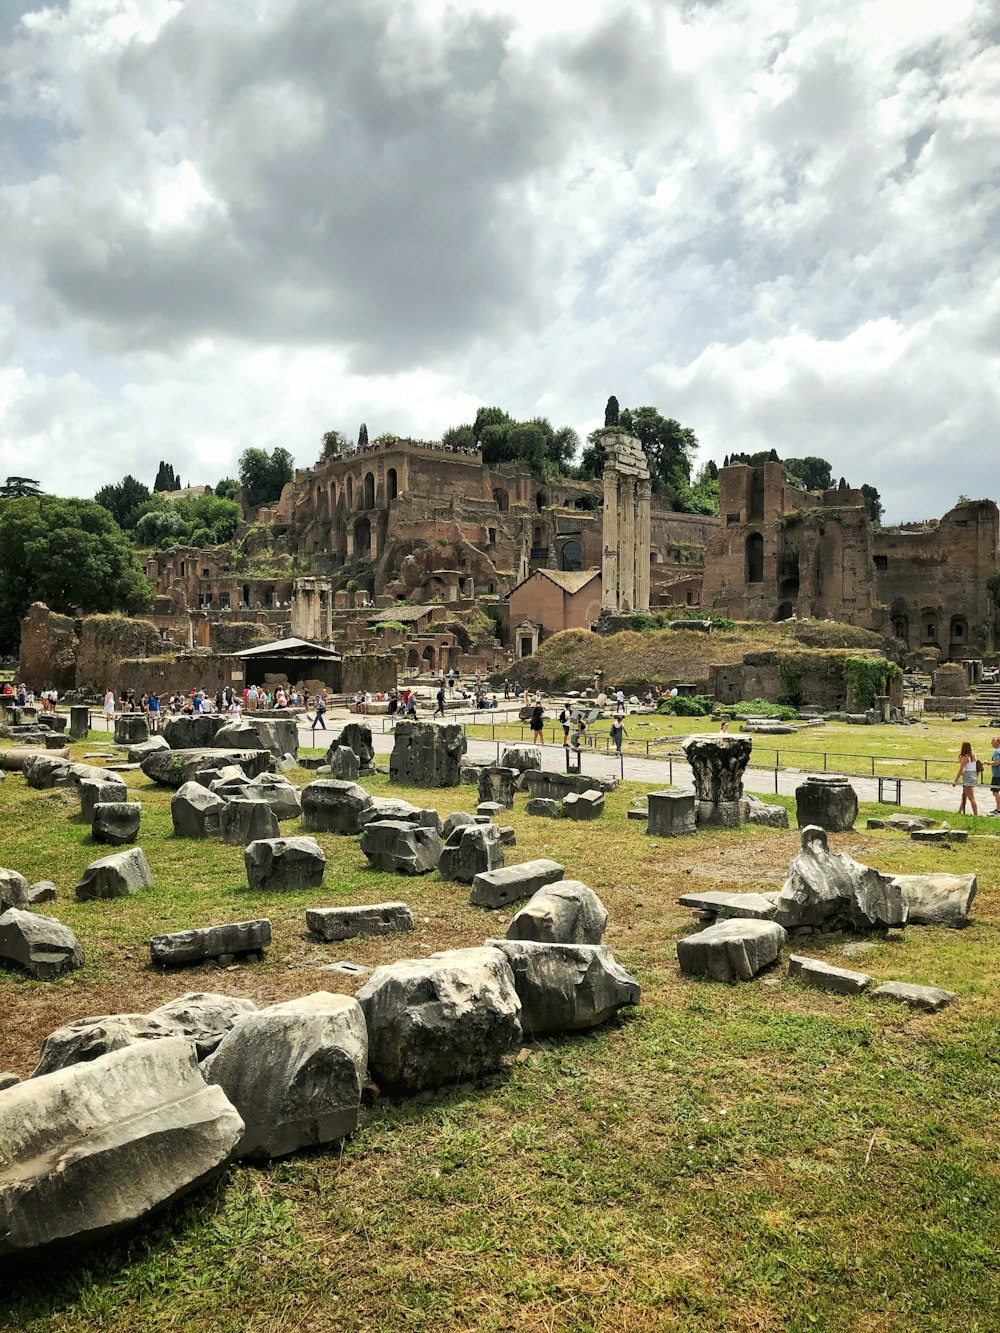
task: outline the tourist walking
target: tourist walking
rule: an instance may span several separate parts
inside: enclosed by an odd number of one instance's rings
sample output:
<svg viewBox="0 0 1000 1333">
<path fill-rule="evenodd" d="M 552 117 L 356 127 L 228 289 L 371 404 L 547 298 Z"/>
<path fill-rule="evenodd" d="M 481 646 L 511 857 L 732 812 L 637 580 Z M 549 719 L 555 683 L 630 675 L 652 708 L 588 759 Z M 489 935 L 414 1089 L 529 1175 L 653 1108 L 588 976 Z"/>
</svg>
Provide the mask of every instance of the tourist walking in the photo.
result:
<svg viewBox="0 0 1000 1333">
<path fill-rule="evenodd" d="M 540 745 L 544 744 L 544 736 L 543 732 L 544 714 L 542 703 L 540 701 L 540 695 L 538 695 L 532 711 L 529 724 L 532 731 L 532 740 L 534 744 Z"/>
<path fill-rule="evenodd" d="M 436 717 L 439 713 L 443 718 L 445 715 L 445 692 L 442 681 L 436 695 L 436 707 L 431 717 Z"/>
<path fill-rule="evenodd" d="M 318 726 L 323 730 L 326 730 L 324 718 L 327 704 L 325 693 L 320 693 L 316 697 L 314 706 L 315 710 L 311 728 L 313 734 Z"/>
<path fill-rule="evenodd" d="M 624 720 L 622 716 L 616 715 L 612 720 L 610 730 L 611 737 L 614 742 L 617 756 L 621 757 L 623 740 L 627 734 L 624 727 Z"/>
<path fill-rule="evenodd" d="M 968 800 L 973 815 L 979 815 L 976 802 L 975 789 L 982 771 L 982 764 L 975 756 L 970 742 L 966 741 L 961 744 L 958 770 L 953 785 L 961 783 L 962 791 L 958 813 L 965 813 L 966 804 Z"/>
<path fill-rule="evenodd" d="M 103 710 L 109 730 L 114 718 L 116 710 L 116 706 L 115 695 L 109 687 L 104 696 Z"/>
<path fill-rule="evenodd" d="M 558 715 L 558 719 L 562 727 L 563 733 L 563 742 L 564 748 L 568 748 L 570 743 L 570 734 L 572 714 L 568 706 L 564 703 Z"/>
</svg>

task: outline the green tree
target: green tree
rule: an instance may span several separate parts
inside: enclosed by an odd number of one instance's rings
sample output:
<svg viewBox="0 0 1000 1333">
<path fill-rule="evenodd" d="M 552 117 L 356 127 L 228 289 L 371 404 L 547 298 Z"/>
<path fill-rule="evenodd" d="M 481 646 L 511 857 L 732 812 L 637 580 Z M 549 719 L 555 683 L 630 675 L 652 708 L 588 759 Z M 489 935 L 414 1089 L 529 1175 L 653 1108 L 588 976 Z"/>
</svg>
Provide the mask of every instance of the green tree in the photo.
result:
<svg viewBox="0 0 1000 1333">
<path fill-rule="evenodd" d="M 368 447 L 369 441 L 367 425 L 363 422 L 360 427 L 357 444 L 358 450 Z"/>
<path fill-rule="evenodd" d="M 118 483 L 106 485 L 97 492 L 94 498 L 96 502 L 108 510 L 122 529 L 128 532 L 133 531 L 137 522 L 151 498 L 151 493 L 148 488 L 129 473 Z"/>
<path fill-rule="evenodd" d="M 865 506 L 871 523 L 875 526 L 880 526 L 884 511 L 884 507 L 881 501 L 878 489 L 870 484 L 864 483 L 860 488 L 865 502 Z"/>
<path fill-rule="evenodd" d="M 321 461 L 326 461 L 332 458 L 340 456 L 347 449 L 347 441 L 344 435 L 336 430 L 331 430 L 324 433 L 322 441 Z"/>
<path fill-rule="evenodd" d="M 477 449 L 478 441 L 472 426 L 469 423 L 447 429 L 440 438 L 443 446 L 460 450 L 469 449 Z"/>
<path fill-rule="evenodd" d="M 35 496 L 42 494 L 38 480 L 17 476 L 8 476 L 5 482 L 0 488 L 0 499 L 14 499 Z"/>
<path fill-rule="evenodd" d="M 130 543 L 107 509 L 93 501 L 43 495 L 16 499 L 0 499 L 0 651 L 15 651 L 20 637 L 20 622 L 32 601 L 44 601 L 52 610 L 65 614 L 119 611 L 135 615 L 151 605 L 151 590 Z"/>
<path fill-rule="evenodd" d="M 800 482 L 809 490 L 823 491 L 834 488 L 830 463 L 821 457 L 807 456 L 802 458 L 788 458 L 784 460 L 784 466 L 789 479 Z"/>
<path fill-rule="evenodd" d="M 224 499 L 234 500 L 239 489 L 239 483 L 236 478 L 226 477 L 219 480 L 214 489 L 217 497 Z"/>
<path fill-rule="evenodd" d="M 680 491 L 677 497 L 677 508 L 683 512 L 706 515 L 719 515 L 720 490 L 717 475 L 719 469 L 715 468 L 716 475 L 712 476 L 712 470 L 715 465 L 707 461 L 699 471 L 694 481 Z"/>
<path fill-rule="evenodd" d="M 269 454 L 264 449 L 252 447 L 245 450 L 239 460 L 240 481 L 249 505 L 254 508 L 272 504 L 279 499 L 283 487 L 294 478 L 294 463 L 291 455 L 285 448 L 277 447 Z"/>
<path fill-rule="evenodd" d="M 163 461 L 160 461 L 153 488 L 154 492 L 181 490 L 182 486 L 180 477 L 176 475 L 172 465 Z"/>
<path fill-rule="evenodd" d="M 607 401 L 605 411 L 605 428 L 612 428 L 619 425 L 620 409 L 618 399 L 612 394 Z"/>
<path fill-rule="evenodd" d="M 653 406 L 644 406 L 633 409 L 623 409 L 619 415 L 619 422 L 622 429 L 638 437 L 645 451 L 649 464 L 652 483 L 655 490 L 665 493 L 672 504 L 690 482 L 691 463 L 698 446 L 697 436 L 691 428 L 683 426 L 673 418 L 666 418 Z"/>
</svg>

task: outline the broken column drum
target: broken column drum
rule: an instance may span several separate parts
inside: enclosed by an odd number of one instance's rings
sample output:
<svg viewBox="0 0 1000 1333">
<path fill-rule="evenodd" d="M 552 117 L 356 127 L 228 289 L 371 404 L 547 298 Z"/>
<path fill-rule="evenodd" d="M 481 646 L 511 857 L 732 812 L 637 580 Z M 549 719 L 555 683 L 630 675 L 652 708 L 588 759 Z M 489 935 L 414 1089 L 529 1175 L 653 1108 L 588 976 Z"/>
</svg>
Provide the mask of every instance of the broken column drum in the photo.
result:
<svg viewBox="0 0 1000 1333">
<path fill-rule="evenodd" d="M 858 801 L 856 793 L 845 776 L 833 774 L 816 774 L 807 776 L 803 783 L 796 787 L 796 816 L 799 827 L 818 826 L 829 832 L 846 832 L 853 828 L 858 812 Z"/>
<path fill-rule="evenodd" d="M 742 777 L 750 757 L 752 745 L 751 738 L 744 736 L 722 735 L 701 736 L 695 735 L 683 740 L 682 745 L 691 767 L 696 799 L 696 818 L 698 824 L 732 827 L 741 822 L 740 800 L 743 794 Z"/>
</svg>

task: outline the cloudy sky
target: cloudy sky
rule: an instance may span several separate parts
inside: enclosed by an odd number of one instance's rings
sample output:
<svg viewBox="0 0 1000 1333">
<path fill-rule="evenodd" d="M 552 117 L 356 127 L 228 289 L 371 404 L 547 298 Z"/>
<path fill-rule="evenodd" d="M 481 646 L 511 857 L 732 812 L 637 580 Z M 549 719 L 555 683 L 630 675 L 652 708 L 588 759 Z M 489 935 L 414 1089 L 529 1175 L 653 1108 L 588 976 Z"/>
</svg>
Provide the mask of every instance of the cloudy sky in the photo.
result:
<svg viewBox="0 0 1000 1333">
<path fill-rule="evenodd" d="M 171 460 L 186 482 L 215 482 L 247 446 L 283 444 L 308 466 L 327 428 L 435 436 L 488 402 L 585 431 L 598 424 L 609 392 L 627 406 L 651 403 L 696 429 L 705 458 L 775 446 L 781 455 L 823 454 L 854 484 L 877 484 L 891 521 L 939 514 L 962 494 L 999 496 L 1000 358 L 1000 8 L 995 0 L 395 0 L 0 0 L 0 474 L 28 473 L 59 493 L 86 494 L 130 471 L 151 484 L 158 459 Z"/>
</svg>

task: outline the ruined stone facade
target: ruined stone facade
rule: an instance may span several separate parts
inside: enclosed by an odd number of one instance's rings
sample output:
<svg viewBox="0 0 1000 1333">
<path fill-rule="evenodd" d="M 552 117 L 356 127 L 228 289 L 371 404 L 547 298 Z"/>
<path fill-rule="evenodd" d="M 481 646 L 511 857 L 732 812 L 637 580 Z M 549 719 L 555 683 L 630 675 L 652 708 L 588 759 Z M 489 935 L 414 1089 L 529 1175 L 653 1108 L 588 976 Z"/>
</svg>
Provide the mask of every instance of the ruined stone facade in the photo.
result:
<svg viewBox="0 0 1000 1333">
<path fill-rule="evenodd" d="M 604 432 L 605 465 L 603 479 L 603 505 L 602 600 L 604 609 L 613 613 L 648 612 L 650 597 L 651 491 L 649 466 L 640 442 L 637 438 L 624 432 Z"/>
</svg>

